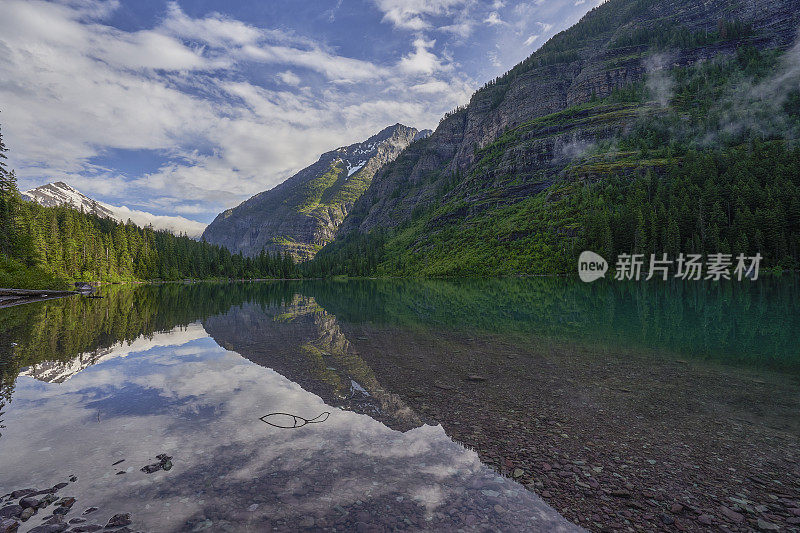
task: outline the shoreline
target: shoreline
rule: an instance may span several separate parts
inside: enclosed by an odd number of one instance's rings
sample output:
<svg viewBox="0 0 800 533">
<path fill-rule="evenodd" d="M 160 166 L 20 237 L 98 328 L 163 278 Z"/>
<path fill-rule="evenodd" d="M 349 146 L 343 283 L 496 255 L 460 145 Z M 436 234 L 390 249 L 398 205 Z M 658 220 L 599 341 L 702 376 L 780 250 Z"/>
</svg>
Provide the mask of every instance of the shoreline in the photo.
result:
<svg viewBox="0 0 800 533">
<path fill-rule="evenodd" d="M 6 288 L 0 288 L 0 309 L 24 304 L 37 302 L 61 298 L 78 294 L 81 294 L 76 291 L 63 291 L 55 290 L 51 291 L 45 290 L 18 289 Z"/>
</svg>

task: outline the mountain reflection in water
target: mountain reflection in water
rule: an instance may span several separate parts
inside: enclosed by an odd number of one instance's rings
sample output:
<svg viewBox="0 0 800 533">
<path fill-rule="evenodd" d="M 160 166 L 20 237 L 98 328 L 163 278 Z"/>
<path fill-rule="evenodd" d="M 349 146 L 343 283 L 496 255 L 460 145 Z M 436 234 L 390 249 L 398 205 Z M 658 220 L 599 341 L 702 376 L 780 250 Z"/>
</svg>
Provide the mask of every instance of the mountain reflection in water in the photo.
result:
<svg viewBox="0 0 800 533">
<path fill-rule="evenodd" d="M 800 331 L 797 282 L 791 278 L 754 284 L 583 284 L 557 279 L 409 282 L 387 281 L 172 284 L 104 289 L 104 299 L 72 298 L 0 310 L 0 493 L 22 488 L 51 486 L 74 473 L 79 480 L 63 490 L 79 499 L 72 516 L 91 505 L 101 507 L 101 526 L 115 512 L 132 512 L 135 527 L 150 531 L 357 528 L 428 530 L 578 530 L 524 486 L 494 472 L 516 473 L 508 454 L 519 452 L 528 460 L 520 480 L 541 491 L 548 479 L 530 470 L 550 458 L 571 456 L 582 467 L 581 453 L 590 453 L 598 466 L 586 479 L 642 473 L 654 488 L 661 479 L 652 466 L 656 446 L 678 444 L 680 454 L 711 453 L 707 460 L 717 463 L 715 448 L 686 447 L 682 440 L 709 421 L 743 420 L 749 425 L 745 434 L 729 424 L 717 426 L 713 438 L 725 445 L 794 457 L 798 452 L 784 436 L 797 433 L 797 381 L 800 359 L 792 332 Z M 278 411 L 310 419 L 330 411 L 325 422 L 286 430 L 265 425 L 258 417 Z M 147 475 L 139 470 L 162 452 L 173 457 L 174 468 Z M 625 446 L 625 465 L 616 465 L 595 448 L 598 434 L 613 451 Z M 706 456 L 686 456 L 669 469 L 671 481 L 681 479 L 681 465 L 702 466 Z M 700 493 L 710 493 L 705 479 L 690 478 Z M 21 532 L 41 523 L 42 512 L 24 524 Z M 746 468 L 730 461 L 730 470 L 747 476 Z M 746 385 L 768 381 L 770 393 Z M 732 383 L 738 397 L 722 401 Z M 714 485 L 735 490 L 739 480 Z M 602 505 L 616 504 L 599 490 Z"/>
<path fill-rule="evenodd" d="M 128 327 L 120 327 L 109 311 L 128 298 L 128 291 L 111 291 L 105 300 L 47 302 L 37 310 L 53 322 L 47 325 L 4 317 L 13 327 L 5 331 L 28 331 L 5 356 L 30 364 L 20 369 L 6 412 L 0 446 L 0 493 L 26 487 L 49 487 L 75 472 L 79 479 L 62 491 L 78 498 L 74 516 L 89 505 L 100 507 L 99 525 L 115 513 L 132 512 L 135 527 L 150 531 L 299 529 L 305 527 L 346 529 L 361 527 L 420 529 L 577 530 L 535 495 L 483 465 L 476 454 L 451 440 L 438 425 L 426 425 L 395 395 L 383 390 L 373 373 L 351 349 L 334 319 L 309 297 L 294 294 L 279 301 L 245 302 L 198 322 L 176 325 L 190 315 L 168 317 L 153 309 L 133 308 Z M 330 410 L 326 422 L 285 431 L 261 423 L 259 417 L 278 410 L 309 418 Z M 97 327 L 70 342 L 49 342 L 48 325 L 67 335 L 73 320 Z M 174 468 L 147 475 L 139 470 L 161 452 L 173 457 Z M 43 360 L 32 360 L 31 346 L 52 348 Z M 23 525 L 21 532 L 40 524 L 43 511 Z M 108 331 L 124 331 L 128 341 L 120 342 Z M 39 315 L 29 309 L 17 312 L 21 319 Z M 130 326 L 142 328 L 137 338 Z"/>
</svg>

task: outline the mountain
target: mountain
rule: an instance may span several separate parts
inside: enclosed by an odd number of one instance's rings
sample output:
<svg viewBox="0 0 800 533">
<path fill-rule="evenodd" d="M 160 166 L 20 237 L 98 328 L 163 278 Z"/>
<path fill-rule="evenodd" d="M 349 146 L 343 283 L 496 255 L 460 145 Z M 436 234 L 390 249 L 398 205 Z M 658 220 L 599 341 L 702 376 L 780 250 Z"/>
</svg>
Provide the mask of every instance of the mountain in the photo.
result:
<svg viewBox="0 0 800 533">
<path fill-rule="evenodd" d="M 325 244 L 330 241 L 353 204 L 368 186 L 377 170 L 391 160 L 414 141 L 422 139 L 431 132 L 418 130 L 399 124 L 384 129 L 363 142 L 340 148 L 323 154 L 317 162 L 299 172 L 271 190 L 258 194 L 236 207 L 221 213 L 205 230 L 202 238 L 213 244 L 223 245 L 233 252 L 241 252 L 249 257 L 259 254 L 263 250 L 270 253 L 289 251 L 295 258 L 310 259 Z"/>
<path fill-rule="evenodd" d="M 526 60 L 476 92 L 466 106 L 445 115 L 433 135 L 409 147 L 376 175 L 316 262 L 349 274 L 432 275 L 496 275 L 574 272 L 574 261 L 582 249 L 594 249 L 609 255 L 622 252 L 761 252 L 772 265 L 800 265 L 800 166 L 794 152 L 800 114 L 800 48 L 793 47 L 800 19 L 798 0 L 706 0 L 610 0 L 591 10 L 573 27 L 556 35 Z M 363 257 L 374 258 L 375 269 L 365 269 Z"/>
<path fill-rule="evenodd" d="M 147 212 L 131 209 L 125 206 L 114 206 L 97 201 L 88 197 L 67 184 L 60 182 L 49 183 L 21 193 L 23 199 L 34 202 L 46 207 L 66 206 L 73 207 L 74 209 L 106 218 L 111 218 L 123 222 L 130 220 L 135 224 L 141 227 L 151 226 L 158 230 L 167 230 L 176 234 L 184 233 L 188 236 L 195 238 L 201 235 L 206 225 L 180 216 L 173 216 L 155 215 Z"/>
<path fill-rule="evenodd" d="M 63 182 L 55 182 L 46 184 L 30 190 L 22 192 L 21 195 L 25 200 L 35 202 L 43 206 L 47 207 L 70 206 L 77 210 L 92 214 L 106 218 L 114 218 L 114 213 L 111 209 L 81 193 Z"/>
</svg>

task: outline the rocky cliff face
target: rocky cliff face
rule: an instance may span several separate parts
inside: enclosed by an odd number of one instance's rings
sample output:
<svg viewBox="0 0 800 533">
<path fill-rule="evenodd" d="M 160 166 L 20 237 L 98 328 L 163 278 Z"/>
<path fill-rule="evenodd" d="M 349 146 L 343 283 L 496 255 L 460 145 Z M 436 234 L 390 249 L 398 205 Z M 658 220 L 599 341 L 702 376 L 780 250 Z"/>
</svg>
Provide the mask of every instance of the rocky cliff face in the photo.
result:
<svg viewBox="0 0 800 533">
<path fill-rule="evenodd" d="M 203 235 L 208 242 L 225 246 L 230 250 L 252 256 L 264 251 L 270 253 L 289 251 L 296 259 L 310 259 L 323 246 L 329 242 L 355 202 L 369 185 L 376 172 L 385 164 L 395 159 L 404 148 L 430 134 L 399 124 L 383 130 L 366 141 L 324 153 L 316 163 L 302 170 L 274 189 L 258 194 L 236 207 L 223 212 L 208 226 Z"/>
<path fill-rule="evenodd" d="M 339 238 L 380 228 L 392 228 L 410 220 L 414 210 L 453 198 L 468 203 L 463 215 L 493 204 L 512 201 L 542 190 L 554 177 L 589 146 L 626 130 L 638 113 L 658 113 L 659 102 L 633 110 L 622 107 L 598 106 L 554 120 L 546 119 L 639 81 L 649 72 L 656 81 L 660 71 L 734 53 L 739 46 L 750 45 L 760 48 L 788 48 L 795 38 L 800 17 L 800 3 L 796 0 L 709 0 L 702 2 L 683 0 L 611 0 L 591 11 L 575 26 L 555 36 L 537 52 L 503 76 L 475 93 L 467 107 L 447 115 L 431 136 L 409 148 L 378 173 L 338 231 Z M 486 150 L 497 152 L 486 165 Z"/>
</svg>

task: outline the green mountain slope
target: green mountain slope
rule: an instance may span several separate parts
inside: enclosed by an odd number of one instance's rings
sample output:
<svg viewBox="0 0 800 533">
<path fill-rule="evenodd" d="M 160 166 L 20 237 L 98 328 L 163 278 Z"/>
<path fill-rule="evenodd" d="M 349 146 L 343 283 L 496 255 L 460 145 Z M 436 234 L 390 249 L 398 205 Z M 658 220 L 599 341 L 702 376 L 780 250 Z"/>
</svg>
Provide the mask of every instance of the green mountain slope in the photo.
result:
<svg viewBox="0 0 800 533">
<path fill-rule="evenodd" d="M 478 275 L 571 272 L 578 253 L 587 248 L 612 256 L 623 251 L 763 253 L 769 265 L 797 266 L 799 237 L 797 129 L 800 52 L 792 46 L 798 26 L 798 2 L 713 2 L 611 0 L 591 12 L 574 27 L 554 37 L 527 60 L 474 94 L 468 106 L 446 115 L 433 135 L 409 148 L 378 174 L 338 231 L 336 241 L 317 256 L 317 267 L 351 274 Z"/>
<path fill-rule="evenodd" d="M 254 257 L 262 251 L 269 253 L 289 253 L 300 259 L 310 259 L 325 244 L 331 240 L 336 230 L 354 203 L 368 187 L 376 171 L 385 163 L 392 160 L 414 140 L 428 134 L 399 124 L 383 129 L 366 141 L 324 153 L 316 163 L 302 170 L 274 189 L 260 193 L 239 205 L 220 214 L 205 230 L 203 238 L 209 242 L 227 247 L 231 251 Z"/>
</svg>

